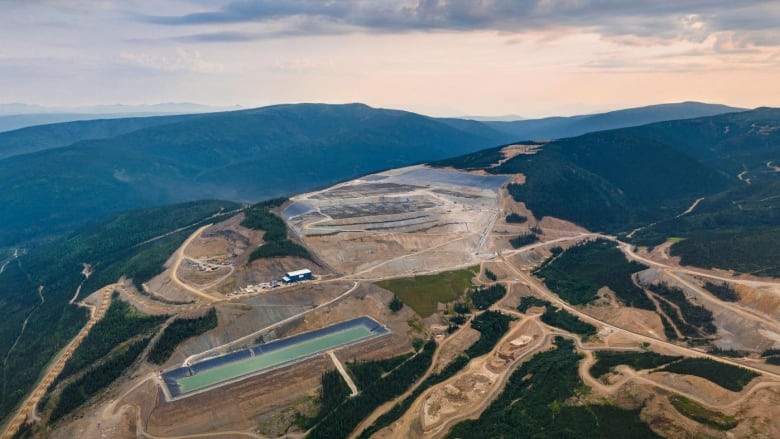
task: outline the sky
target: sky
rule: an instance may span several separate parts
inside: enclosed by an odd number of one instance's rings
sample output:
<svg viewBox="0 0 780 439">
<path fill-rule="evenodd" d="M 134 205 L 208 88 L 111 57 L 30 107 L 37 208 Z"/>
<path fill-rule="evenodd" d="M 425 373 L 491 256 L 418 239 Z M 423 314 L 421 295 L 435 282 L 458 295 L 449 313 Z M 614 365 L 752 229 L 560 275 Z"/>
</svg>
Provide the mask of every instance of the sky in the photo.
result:
<svg viewBox="0 0 780 439">
<path fill-rule="evenodd" d="M 63 106 L 189 102 L 219 106 L 253 107 L 291 102 L 364 103 L 377 107 L 396 108 L 439 116 L 515 114 L 525 117 L 578 114 L 660 103 L 693 100 L 747 107 L 780 106 L 780 1 L 722 0 L 267 0 L 248 1 L 192 0 L 167 1 L 141 0 L 0 0 L 0 103 L 18 102 L 51 106 Z"/>
</svg>

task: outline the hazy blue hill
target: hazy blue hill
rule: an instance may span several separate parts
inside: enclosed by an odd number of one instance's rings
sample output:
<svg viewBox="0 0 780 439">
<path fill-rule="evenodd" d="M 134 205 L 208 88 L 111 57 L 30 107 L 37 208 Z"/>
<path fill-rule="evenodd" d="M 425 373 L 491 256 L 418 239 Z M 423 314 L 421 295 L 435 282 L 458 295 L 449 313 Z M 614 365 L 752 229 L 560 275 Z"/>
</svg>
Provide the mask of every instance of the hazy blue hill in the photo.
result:
<svg viewBox="0 0 780 439">
<path fill-rule="evenodd" d="M 0 133 L 0 160 L 16 155 L 26 154 L 43 150 L 66 146 L 82 140 L 99 139 L 114 137 L 133 131 L 158 125 L 173 123 L 195 117 L 199 115 L 166 116 L 146 117 L 126 117 L 107 119 L 101 115 L 101 119 L 89 120 L 91 115 L 70 115 L 74 121 L 65 122 L 57 115 L 43 114 L 36 115 L 0 116 L 0 131 L 2 131 L 4 121 L 16 118 L 32 118 L 37 120 L 28 127 Z"/>
<path fill-rule="evenodd" d="M 177 115 L 237 110 L 241 107 L 217 107 L 188 103 L 163 103 L 147 105 L 103 105 L 72 107 L 48 107 L 18 103 L 0 104 L 0 132 L 4 132 L 38 125 L 66 123 L 76 121 L 85 121 L 111 119 L 121 119 L 173 115 Z M 82 139 L 72 139 L 71 143 Z"/>
<path fill-rule="evenodd" d="M 137 207 L 209 198 L 249 201 L 291 194 L 320 187 L 368 172 L 453 156 L 495 145 L 506 139 L 505 134 L 479 129 L 477 134 L 452 127 L 435 119 L 401 111 L 376 109 L 360 104 L 338 105 L 298 104 L 196 116 L 170 123 L 138 130 L 113 138 L 78 142 L 67 147 L 46 150 L 0 160 L 0 221 L 5 225 L 0 231 L 0 246 L 71 229 L 93 218 L 103 218 L 108 213 Z"/>
<path fill-rule="evenodd" d="M 510 191 L 516 199 L 523 201 L 539 216 L 554 216 L 574 221 L 594 230 L 615 232 L 626 231 L 643 224 L 670 219 L 683 211 L 698 197 L 707 197 L 701 206 L 702 211 L 719 198 L 710 196 L 746 185 L 735 177 L 734 163 L 750 168 L 755 180 L 776 180 L 780 174 L 770 171 L 765 162 L 772 157 L 780 157 L 780 110 L 763 108 L 755 110 L 592 133 L 546 143 L 536 155 L 520 155 L 489 172 L 522 173 L 528 178 L 526 184 L 510 186 Z M 443 164 L 467 167 L 495 162 L 497 151 L 492 149 L 445 161 Z M 721 195 L 728 201 L 718 203 L 717 219 L 725 221 L 724 211 L 739 195 Z M 746 221 L 744 217 L 736 218 L 732 211 L 728 215 L 732 223 Z M 749 190 L 759 191 L 757 186 Z"/>
<path fill-rule="evenodd" d="M 517 140 L 550 139 L 557 139 L 575 136 L 591 132 L 642 125 L 661 121 L 694 118 L 740 111 L 744 109 L 715 104 L 709 104 L 694 102 L 685 102 L 681 103 L 663 104 L 614 111 L 589 115 L 582 115 L 567 117 L 555 117 L 507 122 L 484 122 L 487 126 L 512 134 Z"/>
</svg>

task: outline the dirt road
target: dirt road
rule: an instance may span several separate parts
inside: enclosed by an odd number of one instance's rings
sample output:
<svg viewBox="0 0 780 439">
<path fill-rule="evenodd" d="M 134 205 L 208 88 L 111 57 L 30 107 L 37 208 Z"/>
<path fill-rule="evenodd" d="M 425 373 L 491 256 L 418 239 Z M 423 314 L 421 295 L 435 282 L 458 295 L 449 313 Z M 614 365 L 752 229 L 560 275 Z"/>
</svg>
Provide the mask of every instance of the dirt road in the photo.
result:
<svg viewBox="0 0 780 439">
<path fill-rule="evenodd" d="M 707 358 L 715 361 L 740 367 L 751 370 L 755 372 L 772 378 L 776 380 L 780 380 L 780 374 L 763 369 L 741 363 L 730 359 L 708 354 L 702 351 L 697 350 L 677 345 L 664 340 L 637 333 L 630 330 L 615 326 L 607 322 L 589 315 L 570 305 L 561 299 L 544 285 L 536 279 L 518 269 L 508 262 L 504 261 L 509 268 L 532 289 L 542 297 L 582 319 L 591 323 L 595 323 L 599 325 L 632 337 L 641 342 L 647 342 L 665 347 L 672 351 L 684 356 L 692 357 Z"/>
<path fill-rule="evenodd" d="M 90 309 L 90 317 L 86 324 L 69 344 L 64 347 L 53 361 L 36 386 L 11 419 L 1 438 L 10 439 L 26 419 L 34 417 L 34 411 L 39 401 L 45 394 L 48 388 L 54 380 L 58 376 L 73 353 L 96 323 L 105 315 L 111 300 L 111 294 L 116 286 L 112 284 L 100 289 L 101 301 L 98 307 L 82 303 L 76 303 Z"/>
<path fill-rule="evenodd" d="M 328 350 L 327 354 L 330 358 L 332 362 L 343 378 L 347 384 L 351 391 L 351 397 L 357 396 L 358 390 L 354 382 L 346 370 L 341 362 L 336 356 L 335 352 L 332 350 Z"/>
<path fill-rule="evenodd" d="M 193 240 L 201 235 L 201 233 L 213 224 L 208 224 L 201 227 L 188 237 L 186 241 L 180 246 L 176 252 L 174 261 L 169 271 L 171 280 L 179 287 L 211 302 L 219 301 L 225 299 L 222 297 L 214 296 L 181 281 L 178 276 L 178 270 L 184 258 L 186 258 L 185 253 L 186 249 Z"/>
</svg>

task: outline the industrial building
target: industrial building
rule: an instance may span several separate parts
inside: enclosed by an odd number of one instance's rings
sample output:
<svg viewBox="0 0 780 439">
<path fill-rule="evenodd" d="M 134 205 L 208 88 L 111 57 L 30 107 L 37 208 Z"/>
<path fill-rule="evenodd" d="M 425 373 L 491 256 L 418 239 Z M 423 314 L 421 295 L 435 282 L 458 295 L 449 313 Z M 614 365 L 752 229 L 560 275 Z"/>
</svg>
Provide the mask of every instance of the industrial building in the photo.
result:
<svg viewBox="0 0 780 439">
<path fill-rule="evenodd" d="M 313 275 L 310 269 L 303 269 L 301 270 L 293 271 L 285 273 L 285 276 L 281 279 L 285 283 L 293 283 L 305 280 L 309 280 L 313 279 Z"/>
</svg>

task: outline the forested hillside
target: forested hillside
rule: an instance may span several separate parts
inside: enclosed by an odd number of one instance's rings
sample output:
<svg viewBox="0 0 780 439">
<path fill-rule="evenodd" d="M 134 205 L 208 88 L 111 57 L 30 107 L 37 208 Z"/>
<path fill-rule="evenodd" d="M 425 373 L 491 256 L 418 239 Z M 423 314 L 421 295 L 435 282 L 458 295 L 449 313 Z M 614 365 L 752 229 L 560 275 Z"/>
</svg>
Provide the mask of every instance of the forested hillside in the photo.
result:
<svg viewBox="0 0 780 439">
<path fill-rule="evenodd" d="M 499 148 L 494 148 L 435 163 L 440 166 L 453 166 L 466 169 L 485 169 L 490 173 L 524 174 L 527 182 L 508 186 L 513 198 L 526 204 L 538 218 L 552 216 L 569 220 L 593 230 L 620 234 L 622 238 L 640 245 L 657 245 L 672 237 L 683 238 L 671 248 L 672 255 L 681 256 L 683 264 L 730 269 L 762 275 L 780 275 L 780 252 L 780 169 L 774 161 L 780 161 L 780 109 L 761 108 L 755 110 L 703 118 L 680 120 L 590 134 L 541 144 L 537 154 L 516 156 L 497 167 L 490 166 L 502 158 Z"/>
<path fill-rule="evenodd" d="M 361 104 L 341 105 L 300 104 L 275 106 L 251 110 L 197 116 L 175 123 L 143 129 L 109 139 L 78 142 L 73 145 L 0 160 L 0 179 L 4 189 L 0 194 L 0 247 L 48 234 L 70 230 L 86 222 L 120 210 L 182 201 L 213 198 L 250 201 L 299 193 L 369 172 L 462 154 L 509 141 L 506 135 L 482 126 L 476 135 L 430 118 L 402 111 L 374 109 Z"/>
<path fill-rule="evenodd" d="M 136 283 L 144 282 L 162 271 L 163 264 L 174 250 L 181 244 L 196 225 L 215 220 L 214 215 L 229 212 L 239 207 L 234 203 L 218 201 L 203 201 L 165 207 L 153 208 L 122 214 L 110 220 L 40 247 L 34 248 L 8 263 L 0 275 L 0 353 L 4 358 L 0 397 L 0 415 L 3 419 L 30 389 L 51 357 L 76 334 L 87 318 L 87 310 L 68 304 L 79 285 L 83 282 L 82 293 L 89 293 L 115 281 L 122 275 L 131 276 Z M 89 263 L 95 272 L 85 281 L 82 274 L 82 263 Z M 191 225 L 177 233 L 163 237 L 166 233 Z M 28 322 L 22 332 L 24 319 Z"/>
<path fill-rule="evenodd" d="M 134 131 L 154 126 L 167 124 L 198 117 L 197 115 L 139 117 L 86 120 L 38 125 L 0 133 L 0 160 L 9 157 L 54 148 L 66 146 L 83 140 L 111 138 Z"/>
</svg>

